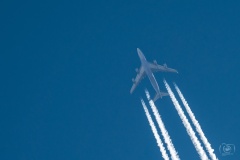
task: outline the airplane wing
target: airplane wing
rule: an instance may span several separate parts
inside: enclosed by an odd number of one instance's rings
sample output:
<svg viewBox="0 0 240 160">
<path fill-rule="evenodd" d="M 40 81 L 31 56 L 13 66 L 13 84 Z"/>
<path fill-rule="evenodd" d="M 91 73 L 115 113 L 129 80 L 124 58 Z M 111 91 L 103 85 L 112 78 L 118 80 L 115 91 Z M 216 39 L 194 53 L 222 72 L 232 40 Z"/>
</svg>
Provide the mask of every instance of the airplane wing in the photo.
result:
<svg viewBox="0 0 240 160">
<path fill-rule="evenodd" d="M 166 67 L 162 66 L 157 64 L 149 63 L 149 67 L 151 68 L 152 72 L 165 72 L 166 71 Z"/>
<path fill-rule="evenodd" d="M 177 70 L 170 68 L 169 69 L 165 63 L 163 66 L 161 65 L 159 65 L 155 63 L 149 63 L 149 66 L 152 72 L 174 72 L 178 73 Z"/>
<path fill-rule="evenodd" d="M 144 78 L 146 73 L 145 72 L 142 66 L 141 66 L 139 71 L 136 77 L 133 81 L 133 85 L 130 91 L 130 93 L 132 93 L 143 78 Z"/>
</svg>

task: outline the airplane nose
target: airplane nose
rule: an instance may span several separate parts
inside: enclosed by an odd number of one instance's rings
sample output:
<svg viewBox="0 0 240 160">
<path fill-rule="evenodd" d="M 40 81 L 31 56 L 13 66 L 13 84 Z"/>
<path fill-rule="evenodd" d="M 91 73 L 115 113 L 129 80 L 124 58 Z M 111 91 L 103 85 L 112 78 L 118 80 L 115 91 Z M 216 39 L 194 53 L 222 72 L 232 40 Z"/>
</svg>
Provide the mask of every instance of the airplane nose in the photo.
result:
<svg viewBox="0 0 240 160">
<path fill-rule="evenodd" d="M 137 50 L 138 54 L 140 51 L 140 49 L 138 47 Z"/>
<path fill-rule="evenodd" d="M 141 52 L 142 51 L 138 48 L 137 47 L 137 52 L 140 57 Z"/>
</svg>

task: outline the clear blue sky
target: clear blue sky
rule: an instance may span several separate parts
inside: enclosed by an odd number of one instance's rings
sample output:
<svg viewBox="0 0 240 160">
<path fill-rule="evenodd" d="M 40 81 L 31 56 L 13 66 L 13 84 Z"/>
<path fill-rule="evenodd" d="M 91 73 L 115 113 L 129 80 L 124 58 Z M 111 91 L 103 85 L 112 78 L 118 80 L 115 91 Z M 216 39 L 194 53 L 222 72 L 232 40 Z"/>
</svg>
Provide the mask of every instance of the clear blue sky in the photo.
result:
<svg viewBox="0 0 240 160">
<path fill-rule="evenodd" d="M 162 1 L 95 1 L 80 0 L 82 1 L 6 1 L 0 2 L 0 15 L 1 19 L 0 32 L 0 71 L 1 75 L 0 102 L 0 160 L 88 160 L 161 159 L 161 154 L 149 126 L 140 101 L 140 97 L 146 98 L 144 94 L 144 87 L 148 88 L 151 94 L 155 94 L 148 80 L 144 79 L 133 95 L 128 94 L 132 83 L 131 79 L 136 75 L 134 69 L 140 65 L 136 50 L 138 46 L 150 61 L 156 59 L 159 64 L 166 63 L 179 71 L 179 75 L 167 74 L 155 74 L 161 90 L 166 90 L 162 81 L 164 77 L 173 88 L 172 82 L 176 82 L 187 99 L 201 126 L 219 159 L 240 160 L 239 146 L 240 136 L 239 114 L 240 110 L 239 86 L 240 78 L 239 72 L 240 50 L 240 2 L 213 1 L 209 2 L 196 2 Z M 186 160 L 194 160 L 199 158 L 185 130 L 169 97 L 155 102 L 181 159 Z M 222 157 L 218 150 L 220 143 L 236 144 L 236 153 L 232 156 Z"/>
</svg>

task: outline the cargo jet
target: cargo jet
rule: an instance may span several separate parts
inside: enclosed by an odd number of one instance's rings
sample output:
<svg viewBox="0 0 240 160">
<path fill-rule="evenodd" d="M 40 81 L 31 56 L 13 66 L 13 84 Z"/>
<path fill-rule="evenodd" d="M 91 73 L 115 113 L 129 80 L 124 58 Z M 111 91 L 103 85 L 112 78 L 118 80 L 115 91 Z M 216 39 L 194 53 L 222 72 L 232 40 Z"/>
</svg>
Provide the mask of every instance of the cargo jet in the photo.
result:
<svg viewBox="0 0 240 160">
<path fill-rule="evenodd" d="M 177 70 L 170 68 L 169 69 L 165 63 L 163 66 L 157 64 L 156 60 L 155 59 L 153 63 L 148 62 L 143 54 L 139 48 L 137 48 L 138 55 L 140 59 L 141 63 L 141 65 L 140 69 L 136 68 L 137 75 L 135 79 L 132 79 L 133 83 L 133 85 L 130 91 L 131 95 L 141 80 L 147 75 L 153 87 L 156 92 L 156 94 L 153 100 L 154 102 L 158 99 L 163 97 L 164 96 L 168 96 L 168 93 L 162 92 L 161 93 L 157 82 L 153 74 L 153 72 L 169 72 L 178 73 Z"/>
</svg>

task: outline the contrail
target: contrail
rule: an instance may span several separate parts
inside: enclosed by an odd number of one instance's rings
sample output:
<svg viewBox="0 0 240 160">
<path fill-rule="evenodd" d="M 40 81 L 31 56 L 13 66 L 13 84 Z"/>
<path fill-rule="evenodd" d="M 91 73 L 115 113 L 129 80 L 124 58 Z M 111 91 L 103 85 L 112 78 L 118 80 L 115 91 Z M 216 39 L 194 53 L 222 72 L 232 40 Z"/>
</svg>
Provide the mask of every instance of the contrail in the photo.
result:
<svg viewBox="0 0 240 160">
<path fill-rule="evenodd" d="M 141 102 L 143 106 L 144 110 L 150 125 L 155 138 L 160 149 L 160 151 L 162 154 L 163 159 L 165 160 L 169 160 L 169 158 L 166 152 L 165 147 L 164 147 L 159 135 L 153 121 L 149 112 L 146 106 L 144 101 L 141 99 Z"/>
<path fill-rule="evenodd" d="M 208 160 L 208 158 L 206 154 L 201 145 L 201 144 L 195 134 L 195 133 L 192 128 L 182 109 L 174 95 L 174 94 L 171 89 L 167 82 L 166 81 L 165 79 L 164 82 L 164 83 L 168 92 L 173 103 L 182 121 L 182 122 L 186 129 L 188 134 L 189 135 L 192 142 L 201 159 L 204 160 Z"/>
<path fill-rule="evenodd" d="M 214 153 L 214 149 L 211 148 L 211 144 L 209 143 L 202 130 L 200 125 L 196 119 L 194 114 L 191 110 L 188 104 L 180 90 L 176 84 L 174 83 L 175 88 L 185 107 L 192 121 L 195 126 L 198 133 L 206 148 L 210 156 L 213 160 L 217 160 L 217 158 L 215 154 Z"/>
<path fill-rule="evenodd" d="M 146 89 L 145 91 L 146 95 L 149 101 L 149 103 L 153 112 L 157 122 L 160 129 L 165 142 L 167 145 L 167 147 L 171 155 L 171 159 L 174 160 L 178 160 L 180 159 L 176 151 L 169 135 L 168 136 L 168 132 L 165 127 L 165 126 L 157 109 L 154 103 L 150 98 L 149 92 Z"/>
</svg>

